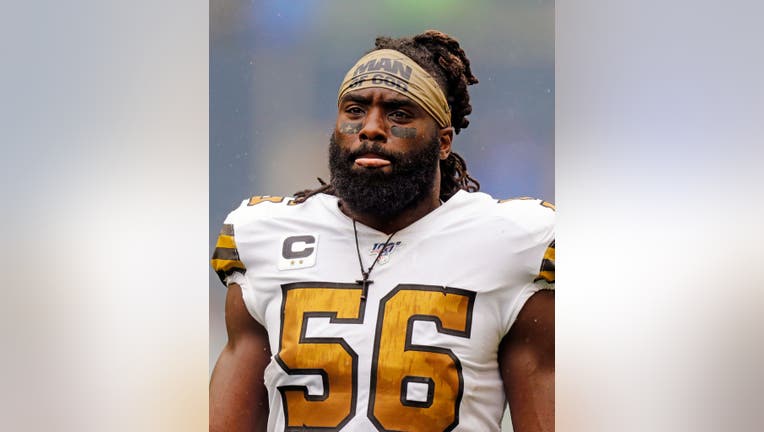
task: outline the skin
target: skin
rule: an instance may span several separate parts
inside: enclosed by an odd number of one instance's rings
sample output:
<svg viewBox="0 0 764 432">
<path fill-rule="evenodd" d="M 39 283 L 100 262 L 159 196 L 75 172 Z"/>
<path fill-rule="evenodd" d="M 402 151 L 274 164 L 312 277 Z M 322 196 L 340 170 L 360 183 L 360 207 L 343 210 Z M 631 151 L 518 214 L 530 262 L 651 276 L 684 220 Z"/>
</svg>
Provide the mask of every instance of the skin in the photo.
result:
<svg viewBox="0 0 764 432">
<path fill-rule="evenodd" d="M 392 135 L 401 138 L 412 138 L 416 136 L 417 132 L 417 128 L 409 128 L 393 126 L 392 125 L 391 130 Z"/>
<path fill-rule="evenodd" d="M 362 123 L 358 122 L 347 122 L 341 124 L 338 129 L 339 133 L 352 135 L 358 133 L 362 127 Z"/>
<path fill-rule="evenodd" d="M 536 293 L 527 301 L 509 332 L 502 341 L 499 348 L 499 365 L 505 391 L 511 412 L 513 427 L 516 432 L 541 432 L 554 431 L 554 402 L 555 398 L 554 385 L 555 362 L 554 351 L 555 332 L 554 321 L 554 291 L 543 290 Z"/>
<path fill-rule="evenodd" d="M 266 431 L 268 414 L 268 397 L 263 377 L 265 368 L 270 361 L 271 354 L 266 330 L 251 316 L 244 304 L 240 286 L 234 283 L 228 285 L 225 312 L 228 341 L 221 354 L 213 371 L 210 384 L 210 399 L 209 428 L 210 432 L 255 432 Z"/>
<path fill-rule="evenodd" d="M 554 292 L 541 290 L 527 301 L 510 331 L 497 346 L 500 370 L 511 413 L 515 432 L 549 432 L 554 430 Z M 230 284 L 226 304 L 226 322 L 229 340 L 214 369 L 210 386 L 210 431 L 265 431 L 268 413 L 268 397 L 263 382 L 264 371 L 270 360 L 271 354 L 266 330 L 254 320 L 244 306 L 239 285 Z M 372 141 L 398 152 L 406 152 L 422 148 L 434 132 L 438 133 L 440 144 L 440 160 L 446 159 L 450 153 L 453 136 L 453 127 L 441 128 L 423 109 L 400 94 L 386 89 L 371 88 L 349 92 L 340 102 L 335 130 L 336 142 L 344 149 L 355 150 L 365 141 Z M 433 189 L 420 203 L 392 218 L 385 218 L 356 211 L 340 200 L 340 210 L 362 223 L 385 233 L 392 233 L 413 223 L 440 205 L 440 171 L 437 167 Z M 359 166 L 357 162 L 353 169 L 378 169 L 389 173 L 392 166 L 372 163 Z"/>
</svg>

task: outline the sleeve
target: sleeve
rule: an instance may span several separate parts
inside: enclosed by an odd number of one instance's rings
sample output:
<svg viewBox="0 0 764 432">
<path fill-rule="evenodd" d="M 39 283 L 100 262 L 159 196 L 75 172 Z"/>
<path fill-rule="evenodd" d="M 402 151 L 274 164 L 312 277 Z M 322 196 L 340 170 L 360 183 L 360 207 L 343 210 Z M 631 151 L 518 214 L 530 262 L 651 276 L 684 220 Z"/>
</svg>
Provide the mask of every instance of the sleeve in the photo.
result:
<svg viewBox="0 0 764 432">
<path fill-rule="evenodd" d="M 516 232 L 516 252 L 509 251 L 519 267 L 521 273 L 516 281 L 518 286 L 502 316 L 504 326 L 502 336 L 507 334 L 527 301 L 537 292 L 543 289 L 554 290 L 555 274 L 555 208 L 553 204 L 539 199 L 527 197 L 498 200 L 500 211 L 513 227 L 512 232 Z"/>
<path fill-rule="evenodd" d="M 219 235 L 211 260 L 211 265 L 214 271 L 217 273 L 223 284 L 227 285 L 231 276 L 235 274 L 240 274 L 242 275 L 246 273 L 246 267 L 240 259 L 235 240 L 234 225 L 230 223 L 224 223 Z"/>
<path fill-rule="evenodd" d="M 555 279 L 555 221 L 556 209 L 553 203 L 529 197 L 521 197 L 497 201 L 514 212 L 516 222 L 525 228 L 530 236 L 533 252 L 528 263 L 531 267 L 529 269 L 532 277 L 534 291 L 540 289 L 554 289 Z"/>
</svg>

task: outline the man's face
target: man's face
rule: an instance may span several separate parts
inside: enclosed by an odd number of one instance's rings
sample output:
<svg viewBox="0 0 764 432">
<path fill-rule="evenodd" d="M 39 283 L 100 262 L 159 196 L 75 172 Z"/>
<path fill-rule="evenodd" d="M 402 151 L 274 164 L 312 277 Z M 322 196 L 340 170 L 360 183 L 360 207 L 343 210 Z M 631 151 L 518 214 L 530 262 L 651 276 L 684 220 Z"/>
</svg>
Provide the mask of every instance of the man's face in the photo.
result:
<svg viewBox="0 0 764 432">
<path fill-rule="evenodd" d="M 339 197 L 355 211 L 383 216 L 393 216 L 417 203 L 431 192 L 439 175 L 438 164 L 440 158 L 450 150 L 450 138 L 445 149 L 440 130 L 434 120 L 418 105 L 399 93 L 379 88 L 369 88 L 347 93 L 340 102 L 336 126 L 330 141 L 330 166 L 333 184 Z"/>
</svg>

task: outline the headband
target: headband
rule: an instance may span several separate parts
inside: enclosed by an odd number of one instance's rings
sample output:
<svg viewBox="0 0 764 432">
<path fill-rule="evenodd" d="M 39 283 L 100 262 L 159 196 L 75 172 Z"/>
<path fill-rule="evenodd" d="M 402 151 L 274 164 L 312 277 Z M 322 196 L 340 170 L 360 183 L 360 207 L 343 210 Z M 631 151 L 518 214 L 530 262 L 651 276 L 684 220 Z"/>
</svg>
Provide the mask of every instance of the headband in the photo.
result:
<svg viewBox="0 0 764 432">
<path fill-rule="evenodd" d="M 451 125 L 450 107 L 443 92 L 434 78 L 409 57 L 397 51 L 389 49 L 383 49 L 371 52 L 363 57 L 347 72 L 338 93 L 338 104 L 346 93 L 356 90 L 368 88 L 385 88 L 399 93 L 411 99 L 435 119 L 439 126 L 443 128 Z"/>
</svg>

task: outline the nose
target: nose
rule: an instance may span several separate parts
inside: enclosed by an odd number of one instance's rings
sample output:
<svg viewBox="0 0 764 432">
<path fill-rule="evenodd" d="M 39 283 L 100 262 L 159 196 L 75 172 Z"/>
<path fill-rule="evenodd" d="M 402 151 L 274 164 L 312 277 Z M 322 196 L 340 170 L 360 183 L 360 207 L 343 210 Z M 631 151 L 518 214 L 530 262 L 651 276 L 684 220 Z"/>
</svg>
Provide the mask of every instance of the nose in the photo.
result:
<svg viewBox="0 0 764 432">
<path fill-rule="evenodd" d="M 386 142 L 387 135 L 386 128 L 386 122 L 384 114 L 381 109 L 375 107 L 370 109 L 369 110 L 364 119 L 363 125 L 359 133 L 359 138 L 362 142 L 366 140 L 371 141 Z"/>
</svg>

